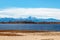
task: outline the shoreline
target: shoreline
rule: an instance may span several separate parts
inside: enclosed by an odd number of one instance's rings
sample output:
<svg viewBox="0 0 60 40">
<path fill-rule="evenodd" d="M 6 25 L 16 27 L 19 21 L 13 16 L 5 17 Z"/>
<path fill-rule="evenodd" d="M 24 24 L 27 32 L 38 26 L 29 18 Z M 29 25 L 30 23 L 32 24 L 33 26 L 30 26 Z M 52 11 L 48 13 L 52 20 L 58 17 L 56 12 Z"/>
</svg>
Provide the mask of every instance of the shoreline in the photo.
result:
<svg viewBox="0 0 60 40">
<path fill-rule="evenodd" d="M 0 32 L 34 32 L 32 33 L 37 32 L 60 32 L 60 31 L 52 30 L 0 30 Z"/>
<path fill-rule="evenodd" d="M 60 22 L 0 22 L 0 24 L 60 24 Z"/>
</svg>

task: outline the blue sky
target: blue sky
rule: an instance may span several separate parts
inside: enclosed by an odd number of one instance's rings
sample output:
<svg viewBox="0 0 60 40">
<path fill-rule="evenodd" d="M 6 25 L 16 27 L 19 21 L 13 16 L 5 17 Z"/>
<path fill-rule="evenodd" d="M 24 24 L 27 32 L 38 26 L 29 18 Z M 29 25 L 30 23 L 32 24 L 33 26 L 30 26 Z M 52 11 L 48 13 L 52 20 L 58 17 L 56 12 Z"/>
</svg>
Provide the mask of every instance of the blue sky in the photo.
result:
<svg viewBox="0 0 60 40">
<path fill-rule="evenodd" d="M 10 7 L 14 7 L 27 8 L 60 8 L 60 0 L 0 0 L 0 8 L 5 8 Z"/>
<path fill-rule="evenodd" d="M 11 17 L 15 18 L 24 17 L 33 16 L 39 18 L 53 18 L 60 19 L 60 0 L 0 0 L 0 17 Z"/>
</svg>

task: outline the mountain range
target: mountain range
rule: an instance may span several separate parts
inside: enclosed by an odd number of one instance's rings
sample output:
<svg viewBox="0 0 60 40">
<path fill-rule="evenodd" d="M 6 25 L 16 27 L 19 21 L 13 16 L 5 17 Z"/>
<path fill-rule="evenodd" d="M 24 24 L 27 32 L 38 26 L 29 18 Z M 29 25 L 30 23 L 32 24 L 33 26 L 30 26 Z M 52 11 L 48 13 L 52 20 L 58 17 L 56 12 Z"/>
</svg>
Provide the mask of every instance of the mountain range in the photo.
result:
<svg viewBox="0 0 60 40">
<path fill-rule="evenodd" d="M 39 18 L 28 16 L 30 17 L 24 18 L 5 18 L 7 17 L 3 18 L 0 18 L 0 22 L 20 22 L 24 21 L 28 22 L 32 21 L 33 22 L 60 22 L 60 20 L 52 18 L 45 19 L 43 18 Z"/>
</svg>

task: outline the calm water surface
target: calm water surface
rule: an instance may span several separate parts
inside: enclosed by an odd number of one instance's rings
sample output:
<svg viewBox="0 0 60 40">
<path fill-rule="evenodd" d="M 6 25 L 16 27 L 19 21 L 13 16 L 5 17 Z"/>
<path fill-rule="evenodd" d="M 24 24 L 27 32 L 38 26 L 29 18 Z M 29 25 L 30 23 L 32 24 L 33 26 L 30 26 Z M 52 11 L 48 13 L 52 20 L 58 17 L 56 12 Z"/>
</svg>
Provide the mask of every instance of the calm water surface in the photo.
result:
<svg viewBox="0 0 60 40">
<path fill-rule="evenodd" d="M 0 24 L 0 30 L 51 30 L 60 31 L 60 24 Z"/>
</svg>

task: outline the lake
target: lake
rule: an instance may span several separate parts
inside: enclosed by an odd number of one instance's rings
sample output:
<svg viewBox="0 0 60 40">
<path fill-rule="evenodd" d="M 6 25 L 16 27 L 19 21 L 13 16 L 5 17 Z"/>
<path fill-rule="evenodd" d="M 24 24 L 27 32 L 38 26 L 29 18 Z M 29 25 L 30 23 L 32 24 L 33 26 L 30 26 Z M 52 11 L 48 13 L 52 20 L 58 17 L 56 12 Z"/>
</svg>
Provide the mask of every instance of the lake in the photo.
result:
<svg viewBox="0 0 60 40">
<path fill-rule="evenodd" d="M 49 30 L 52 31 L 50 30 L 60 31 L 60 24 L 0 24 L 0 30 Z"/>
</svg>

